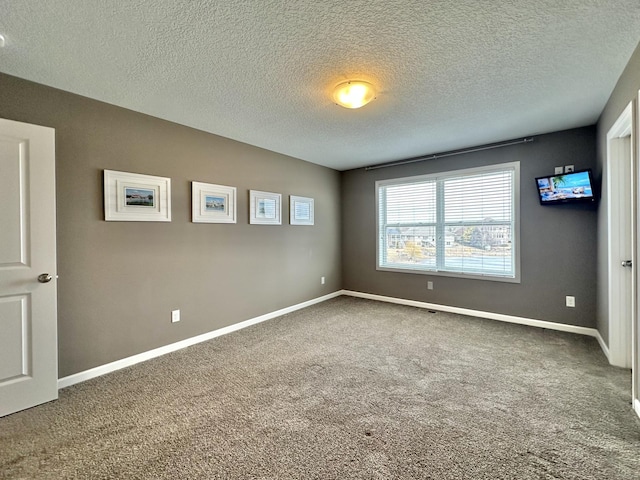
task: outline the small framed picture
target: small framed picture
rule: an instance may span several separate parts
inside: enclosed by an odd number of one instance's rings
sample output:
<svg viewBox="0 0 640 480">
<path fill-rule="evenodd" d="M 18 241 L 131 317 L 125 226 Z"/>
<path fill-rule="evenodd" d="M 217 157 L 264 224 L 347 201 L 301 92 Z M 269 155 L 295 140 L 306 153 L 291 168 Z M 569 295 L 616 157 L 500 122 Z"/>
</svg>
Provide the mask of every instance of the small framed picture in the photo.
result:
<svg viewBox="0 0 640 480">
<path fill-rule="evenodd" d="M 106 221 L 138 221 L 171 222 L 171 178 L 108 170 L 104 170 L 104 204 Z"/>
<path fill-rule="evenodd" d="M 290 225 L 314 225 L 314 200 L 313 198 L 290 195 Z"/>
<path fill-rule="evenodd" d="M 228 186 L 204 183 L 194 181 L 192 184 L 192 222 L 197 223 L 236 223 L 236 188 Z"/>
<path fill-rule="evenodd" d="M 250 224 L 277 225 L 281 225 L 281 194 L 268 192 L 250 190 Z"/>
</svg>

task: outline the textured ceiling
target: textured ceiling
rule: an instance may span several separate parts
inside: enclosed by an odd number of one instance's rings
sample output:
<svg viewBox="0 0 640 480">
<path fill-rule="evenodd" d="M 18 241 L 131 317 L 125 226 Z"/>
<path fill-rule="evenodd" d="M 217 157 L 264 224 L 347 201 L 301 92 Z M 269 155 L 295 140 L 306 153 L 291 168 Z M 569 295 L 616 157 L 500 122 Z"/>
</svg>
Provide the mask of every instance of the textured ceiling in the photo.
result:
<svg viewBox="0 0 640 480">
<path fill-rule="evenodd" d="M 6 46 L 0 50 L 0 71 L 340 170 L 415 156 L 571 128 L 595 123 L 640 38 L 640 1 L 636 0 L 421 0 L 248 0 L 240 1 L 170 0 L 0 0 L 0 33 L 6 37 Z M 358 110 L 348 110 L 331 103 L 332 87 L 347 79 L 365 79 L 378 87 L 377 100 Z"/>
</svg>

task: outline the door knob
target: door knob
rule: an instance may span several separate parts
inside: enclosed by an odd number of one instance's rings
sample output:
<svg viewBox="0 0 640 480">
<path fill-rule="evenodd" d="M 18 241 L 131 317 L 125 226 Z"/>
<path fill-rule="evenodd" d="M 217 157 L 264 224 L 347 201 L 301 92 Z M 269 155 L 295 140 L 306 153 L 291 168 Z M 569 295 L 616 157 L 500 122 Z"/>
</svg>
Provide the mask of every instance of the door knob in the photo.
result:
<svg viewBox="0 0 640 480">
<path fill-rule="evenodd" d="M 51 281 L 53 276 L 47 273 L 42 273 L 44 274 L 40 274 L 37 278 L 38 282 L 43 283 L 47 283 Z"/>
<path fill-rule="evenodd" d="M 624 267 L 632 267 L 632 261 L 630 260 L 624 260 L 626 261 L 622 261 L 621 264 Z"/>
</svg>

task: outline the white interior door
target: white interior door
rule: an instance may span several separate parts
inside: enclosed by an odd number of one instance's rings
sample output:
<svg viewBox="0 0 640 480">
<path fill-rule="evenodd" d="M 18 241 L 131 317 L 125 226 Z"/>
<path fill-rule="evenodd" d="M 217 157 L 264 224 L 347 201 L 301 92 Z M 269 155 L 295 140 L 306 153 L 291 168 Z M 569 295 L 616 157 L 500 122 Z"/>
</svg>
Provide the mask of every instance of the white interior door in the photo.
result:
<svg viewBox="0 0 640 480">
<path fill-rule="evenodd" d="M 54 129 L 0 119 L 0 417 L 57 398 L 57 335 L 55 209 L 55 160 Z"/>
</svg>

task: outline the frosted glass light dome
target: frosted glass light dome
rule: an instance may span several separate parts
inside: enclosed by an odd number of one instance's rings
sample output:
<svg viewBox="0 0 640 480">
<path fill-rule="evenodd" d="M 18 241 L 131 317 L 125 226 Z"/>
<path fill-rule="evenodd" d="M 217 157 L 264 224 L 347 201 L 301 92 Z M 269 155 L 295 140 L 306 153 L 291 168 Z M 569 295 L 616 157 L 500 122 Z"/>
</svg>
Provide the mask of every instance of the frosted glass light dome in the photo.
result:
<svg viewBox="0 0 640 480">
<path fill-rule="evenodd" d="M 363 81 L 347 81 L 336 86 L 333 97 L 336 103 L 346 108 L 354 109 L 359 108 L 365 105 L 375 98 L 376 93 L 374 87 L 370 83 Z"/>
</svg>

